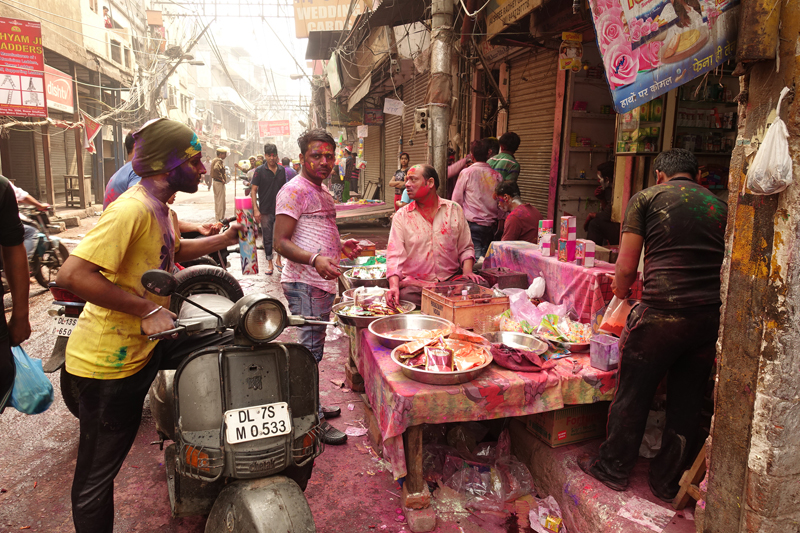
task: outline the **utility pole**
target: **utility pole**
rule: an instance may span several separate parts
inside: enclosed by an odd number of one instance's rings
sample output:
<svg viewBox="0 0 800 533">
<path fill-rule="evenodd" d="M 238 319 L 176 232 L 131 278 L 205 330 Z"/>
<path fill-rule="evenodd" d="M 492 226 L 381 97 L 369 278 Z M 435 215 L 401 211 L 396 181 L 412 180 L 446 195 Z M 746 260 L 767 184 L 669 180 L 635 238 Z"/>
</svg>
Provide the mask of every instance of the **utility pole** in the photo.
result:
<svg viewBox="0 0 800 533">
<path fill-rule="evenodd" d="M 451 66 L 451 53 L 453 44 L 453 0 L 432 0 L 431 71 L 429 113 L 430 120 L 429 135 L 429 151 L 432 165 L 436 170 L 440 178 L 439 195 L 445 197 L 447 184 L 447 149 L 449 136 L 450 114 L 450 108 L 452 89 Z"/>
</svg>

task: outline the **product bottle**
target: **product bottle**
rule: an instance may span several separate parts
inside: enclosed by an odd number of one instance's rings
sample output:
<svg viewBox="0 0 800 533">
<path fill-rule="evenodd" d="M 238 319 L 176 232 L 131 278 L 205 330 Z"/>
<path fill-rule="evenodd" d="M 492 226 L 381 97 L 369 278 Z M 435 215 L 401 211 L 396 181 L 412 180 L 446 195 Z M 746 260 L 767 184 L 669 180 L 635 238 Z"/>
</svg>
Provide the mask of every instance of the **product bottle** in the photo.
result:
<svg viewBox="0 0 800 533">
<path fill-rule="evenodd" d="M 469 299 L 468 295 L 468 291 L 469 290 L 465 289 L 461 291 L 462 300 L 467 300 Z"/>
<path fill-rule="evenodd" d="M 239 244 L 241 260 L 242 274 L 258 274 L 258 262 L 256 242 L 256 226 L 251 197 L 240 197 L 235 199 L 235 205 L 237 222 L 244 226 L 243 231 L 239 231 Z"/>
</svg>

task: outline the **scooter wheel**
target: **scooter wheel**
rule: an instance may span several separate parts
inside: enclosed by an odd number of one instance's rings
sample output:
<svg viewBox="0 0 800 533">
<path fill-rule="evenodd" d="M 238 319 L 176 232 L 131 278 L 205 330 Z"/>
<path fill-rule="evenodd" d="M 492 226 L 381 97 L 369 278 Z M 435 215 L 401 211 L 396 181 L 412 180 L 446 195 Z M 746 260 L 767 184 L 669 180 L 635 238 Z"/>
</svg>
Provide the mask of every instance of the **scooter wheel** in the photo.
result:
<svg viewBox="0 0 800 533">
<path fill-rule="evenodd" d="M 216 294 L 224 296 L 235 303 L 244 296 L 243 291 L 237 280 L 231 274 L 219 267 L 207 265 L 195 265 L 187 268 L 179 272 L 175 277 L 178 283 L 175 291 L 185 297 L 196 294 Z M 182 304 L 179 299 L 173 298 L 170 304 L 170 311 L 178 314 Z"/>
<path fill-rule="evenodd" d="M 69 252 L 63 243 L 59 242 L 56 250 L 47 250 L 42 257 L 34 253 L 32 260 L 32 271 L 35 278 L 40 285 L 48 290 L 50 281 L 55 281 L 56 276 L 59 269 L 64 263 L 69 256 Z"/>
</svg>

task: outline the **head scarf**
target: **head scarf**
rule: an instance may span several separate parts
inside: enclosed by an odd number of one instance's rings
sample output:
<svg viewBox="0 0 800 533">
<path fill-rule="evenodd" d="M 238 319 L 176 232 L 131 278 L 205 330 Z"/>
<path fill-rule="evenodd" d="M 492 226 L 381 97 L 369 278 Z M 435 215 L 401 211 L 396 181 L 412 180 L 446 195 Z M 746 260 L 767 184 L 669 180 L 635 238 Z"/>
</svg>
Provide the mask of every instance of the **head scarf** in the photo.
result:
<svg viewBox="0 0 800 533">
<path fill-rule="evenodd" d="M 142 178 L 167 173 L 176 168 L 197 154 L 201 152 L 202 148 L 197 136 L 188 126 L 165 118 L 160 118 L 146 123 L 143 127 L 133 134 L 135 145 L 135 153 L 132 163 L 133 171 Z"/>
</svg>

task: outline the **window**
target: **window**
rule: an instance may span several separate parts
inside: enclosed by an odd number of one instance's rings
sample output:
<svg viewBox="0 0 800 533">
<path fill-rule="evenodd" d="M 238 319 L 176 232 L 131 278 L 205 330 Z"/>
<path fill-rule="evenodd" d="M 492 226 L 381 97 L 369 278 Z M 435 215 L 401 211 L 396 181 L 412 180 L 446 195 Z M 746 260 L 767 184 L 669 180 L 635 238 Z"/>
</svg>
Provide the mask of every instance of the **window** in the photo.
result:
<svg viewBox="0 0 800 533">
<path fill-rule="evenodd" d="M 125 67 L 130 68 L 131 66 L 131 52 L 130 48 L 126 47 L 124 49 L 124 61 Z"/>
<path fill-rule="evenodd" d="M 111 57 L 114 62 L 121 64 L 122 62 L 122 48 L 120 42 L 115 40 L 111 40 L 110 43 Z"/>
<path fill-rule="evenodd" d="M 177 103 L 176 98 L 175 91 L 174 87 L 170 86 L 168 92 L 168 108 L 171 109 L 177 109 Z"/>
<path fill-rule="evenodd" d="M 98 12 L 98 1 L 96 0 L 89 0 L 89 6 L 92 11 L 96 13 Z"/>
</svg>

